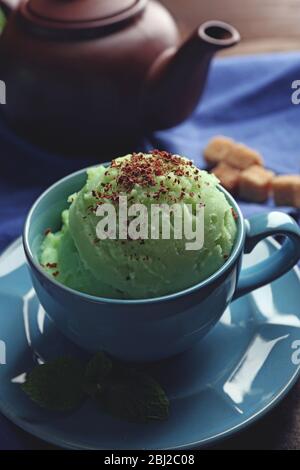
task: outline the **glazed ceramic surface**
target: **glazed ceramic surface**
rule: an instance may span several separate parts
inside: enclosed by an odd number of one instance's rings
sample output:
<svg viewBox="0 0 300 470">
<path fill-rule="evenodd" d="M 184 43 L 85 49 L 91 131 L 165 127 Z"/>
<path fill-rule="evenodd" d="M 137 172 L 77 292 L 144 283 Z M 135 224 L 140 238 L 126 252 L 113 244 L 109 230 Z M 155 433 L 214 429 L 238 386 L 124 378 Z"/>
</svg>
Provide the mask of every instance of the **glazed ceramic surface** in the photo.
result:
<svg viewBox="0 0 300 470">
<path fill-rule="evenodd" d="M 92 403 L 87 403 L 75 412 L 66 414 L 45 412 L 30 402 L 20 389 L 25 373 L 42 360 L 47 360 L 65 354 L 86 357 L 84 353 L 69 341 L 57 330 L 40 305 L 34 292 L 25 262 L 21 241 L 17 240 L 0 259 L 0 339 L 6 343 L 6 364 L 0 365 L 0 411 L 20 427 L 38 437 L 65 448 L 84 449 L 153 449 L 196 448 L 234 433 L 256 420 L 273 407 L 287 392 L 299 376 L 299 355 L 300 325 L 300 294 L 299 271 L 296 267 L 280 279 L 232 303 L 214 329 L 191 350 L 173 359 L 148 367 L 150 372 L 161 381 L 171 399 L 170 418 L 167 422 L 143 425 L 129 424 L 101 413 Z M 260 242 L 251 254 L 244 257 L 243 265 L 249 268 L 279 252 L 279 247 L 273 240 Z"/>
<path fill-rule="evenodd" d="M 185 351 L 207 334 L 220 318 L 231 300 L 275 279 L 293 267 L 300 258 L 300 228 L 287 214 L 276 212 L 263 214 L 245 221 L 236 202 L 224 189 L 220 188 L 225 194 L 237 215 L 238 235 L 231 255 L 222 268 L 204 281 L 184 291 L 158 298 L 138 300 L 118 300 L 95 297 L 67 288 L 56 281 L 52 276 L 48 276 L 38 262 L 39 250 L 46 229 L 50 227 L 54 231 L 59 229 L 61 221 L 61 211 L 67 207 L 67 197 L 83 187 L 86 177 L 86 169 L 63 178 L 41 195 L 29 213 L 24 230 L 24 245 L 35 290 L 41 303 L 60 331 L 79 346 L 89 351 L 96 351 L 101 349 L 122 360 L 141 362 L 161 360 Z M 262 239 L 279 233 L 286 235 L 287 239 L 282 248 L 268 260 L 240 274 L 240 267 L 244 251 L 249 252 Z"/>
<path fill-rule="evenodd" d="M 0 40 L 0 75 L 9 90 L 7 105 L 1 109 L 8 122 L 21 134 L 35 143 L 59 153 L 83 154 L 91 153 L 97 157 L 121 154 L 128 148 L 135 148 L 144 136 L 156 129 L 171 127 L 183 121 L 196 107 L 205 85 L 209 62 L 217 50 L 232 46 L 240 40 L 239 34 L 232 26 L 217 21 L 204 23 L 183 45 L 179 44 L 179 35 L 174 19 L 161 3 L 148 0 L 75 0 L 69 1 L 43 0 L 0 0 L 0 5 L 11 11 L 5 28 Z"/>
</svg>

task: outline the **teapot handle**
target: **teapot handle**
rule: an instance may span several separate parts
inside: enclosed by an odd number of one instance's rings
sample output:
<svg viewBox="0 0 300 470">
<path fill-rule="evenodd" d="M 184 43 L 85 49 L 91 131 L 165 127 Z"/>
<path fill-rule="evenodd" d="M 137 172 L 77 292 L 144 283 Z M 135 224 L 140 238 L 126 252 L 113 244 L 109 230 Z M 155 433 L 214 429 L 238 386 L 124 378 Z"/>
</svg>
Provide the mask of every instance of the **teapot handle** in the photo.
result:
<svg viewBox="0 0 300 470">
<path fill-rule="evenodd" d="M 8 16 L 15 10 L 16 10 L 20 3 L 20 0 L 0 0 L 0 6 L 1 8 L 4 12 L 6 16 Z"/>
</svg>

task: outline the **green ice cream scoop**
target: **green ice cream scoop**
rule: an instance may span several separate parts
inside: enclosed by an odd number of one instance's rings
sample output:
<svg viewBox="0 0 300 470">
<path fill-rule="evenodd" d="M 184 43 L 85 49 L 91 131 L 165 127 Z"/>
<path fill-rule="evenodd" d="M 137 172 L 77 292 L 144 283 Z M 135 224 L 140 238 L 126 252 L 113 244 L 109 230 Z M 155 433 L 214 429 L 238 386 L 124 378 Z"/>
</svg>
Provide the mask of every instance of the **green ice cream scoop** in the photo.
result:
<svg viewBox="0 0 300 470">
<path fill-rule="evenodd" d="M 149 154 L 133 154 L 114 160 L 109 167 L 99 166 L 88 170 L 86 184 L 77 194 L 70 196 L 70 208 L 64 212 L 62 229 L 58 233 L 46 235 L 41 248 L 40 262 L 51 275 L 55 276 L 57 280 L 74 289 L 98 296 L 114 298 L 137 299 L 161 296 L 183 290 L 207 278 L 222 266 L 232 251 L 237 231 L 234 212 L 223 193 L 218 188 L 218 180 L 212 175 L 198 169 L 187 159 L 164 152 L 154 151 Z M 175 236 L 175 219 L 171 212 L 169 227 L 169 237 L 164 239 L 160 225 L 154 240 L 152 231 L 153 225 L 150 215 L 153 207 L 175 207 L 174 204 L 190 222 L 190 226 L 195 230 L 196 226 L 197 209 L 203 208 L 204 219 L 203 244 L 200 249 L 187 249 L 187 237 L 183 228 L 181 237 Z M 141 203 L 145 209 L 144 216 L 135 226 L 141 237 L 124 236 L 124 226 L 120 220 L 120 198 L 126 202 L 129 211 Z M 99 208 L 104 208 L 108 205 L 113 208 L 116 216 L 114 229 L 107 225 L 107 239 L 99 239 L 97 228 L 104 215 L 99 218 Z M 127 222 L 127 229 L 134 220 L 132 213 Z"/>
</svg>

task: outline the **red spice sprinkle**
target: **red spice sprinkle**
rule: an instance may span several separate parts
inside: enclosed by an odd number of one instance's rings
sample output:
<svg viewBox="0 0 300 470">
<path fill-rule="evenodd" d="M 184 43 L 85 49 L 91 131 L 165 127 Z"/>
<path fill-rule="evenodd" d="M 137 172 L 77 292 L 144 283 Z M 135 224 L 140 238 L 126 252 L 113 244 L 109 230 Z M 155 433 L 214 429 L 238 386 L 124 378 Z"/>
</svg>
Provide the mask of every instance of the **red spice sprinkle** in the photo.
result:
<svg viewBox="0 0 300 470">
<path fill-rule="evenodd" d="M 46 265 L 46 267 L 51 268 L 49 269 L 53 269 L 57 267 L 57 263 L 49 263 L 49 261 Z"/>
<path fill-rule="evenodd" d="M 46 236 L 50 233 L 52 233 L 52 230 L 49 228 L 47 228 L 44 233 L 45 237 Z"/>
<path fill-rule="evenodd" d="M 229 256 L 228 254 L 224 254 L 223 256 L 224 260 L 226 260 L 230 257 Z"/>
<path fill-rule="evenodd" d="M 236 220 L 238 219 L 238 215 L 234 209 L 232 208 L 231 207 L 231 211 L 235 221 Z"/>
<path fill-rule="evenodd" d="M 165 151 L 153 150 L 150 155 L 145 155 L 142 153 L 133 153 L 130 159 L 123 162 L 114 162 L 114 167 L 118 167 L 120 171 L 117 181 L 118 186 L 123 190 L 130 192 L 136 184 L 137 186 L 148 187 L 154 186 L 157 184 L 156 177 L 161 176 L 167 176 L 169 172 L 173 172 L 178 176 L 184 176 L 184 167 L 191 164 L 180 157 Z M 159 185 L 163 186 L 165 182 L 161 181 Z M 180 180 L 175 180 L 180 184 Z M 169 179 L 172 178 L 168 176 Z"/>
<path fill-rule="evenodd" d="M 126 193 L 130 193 L 135 186 L 140 186 L 144 188 L 150 188 L 159 185 L 160 189 L 155 191 L 152 197 L 157 198 L 162 194 L 168 193 L 164 180 L 157 182 L 157 177 L 164 176 L 170 180 L 172 179 L 170 173 L 175 174 L 174 183 L 180 185 L 181 181 L 179 177 L 186 175 L 190 175 L 190 168 L 193 164 L 192 162 L 166 151 L 162 151 L 155 149 L 148 154 L 138 153 L 133 153 L 130 158 L 122 161 L 113 160 L 110 167 L 119 169 L 116 182 L 117 186 L 116 191 L 112 192 L 112 185 L 109 183 L 101 183 L 103 191 L 92 190 L 92 195 L 98 200 L 96 206 L 103 202 L 99 201 L 108 200 L 114 203 L 118 201 L 120 195 Z M 91 206 L 87 209 L 92 212 L 96 211 L 95 207 Z M 109 168 L 104 174 L 109 175 Z M 199 170 L 195 170 L 195 174 L 199 172 Z M 146 197 L 151 197 L 148 193 Z"/>
<path fill-rule="evenodd" d="M 59 271 L 57 271 L 51 274 L 55 277 L 57 277 L 59 275 Z"/>
</svg>

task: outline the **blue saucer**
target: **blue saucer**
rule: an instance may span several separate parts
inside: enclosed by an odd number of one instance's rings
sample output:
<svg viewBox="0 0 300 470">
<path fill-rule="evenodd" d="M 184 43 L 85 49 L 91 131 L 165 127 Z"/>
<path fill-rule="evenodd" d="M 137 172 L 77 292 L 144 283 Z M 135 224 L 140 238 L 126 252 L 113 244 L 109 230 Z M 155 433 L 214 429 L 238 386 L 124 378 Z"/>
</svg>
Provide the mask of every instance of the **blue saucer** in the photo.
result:
<svg viewBox="0 0 300 470">
<path fill-rule="evenodd" d="M 65 448 L 82 449 L 169 449 L 196 448 L 237 432 L 263 415 L 282 399 L 298 378 L 300 367 L 295 342 L 300 340 L 300 280 L 298 267 L 291 271 L 281 279 L 233 303 L 210 334 L 193 349 L 180 356 L 149 367 L 150 371 L 162 383 L 171 399 L 170 419 L 164 423 L 136 424 L 120 421 L 100 412 L 93 403 L 87 402 L 75 412 L 64 414 L 46 412 L 33 404 L 19 388 L 25 373 L 40 361 L 66 354 L 81 356 L 85 354 L 62 336 L 40 306 L 34 293 L 25 262 L 21 240 L 17 240 L 0 258 L 0 364 L 4 361 L 5 355 L 2 341 L 6 342 L 6 363 L 0 366 L 0 411 L 21 428 L 46 441 Z M 274 240 L 260 243 L 252 254 L 245 257 L 245 264 L 252 265 L 279 248 Z"/>
</svg>

